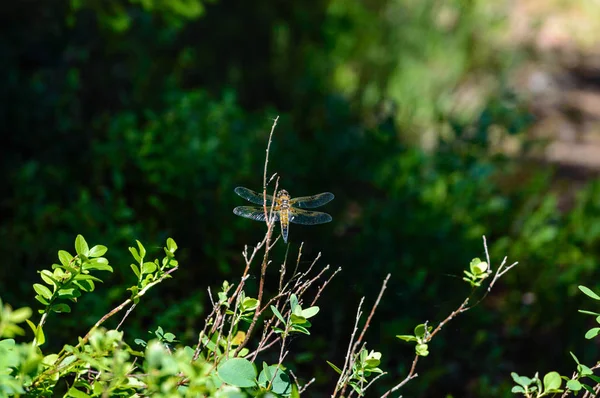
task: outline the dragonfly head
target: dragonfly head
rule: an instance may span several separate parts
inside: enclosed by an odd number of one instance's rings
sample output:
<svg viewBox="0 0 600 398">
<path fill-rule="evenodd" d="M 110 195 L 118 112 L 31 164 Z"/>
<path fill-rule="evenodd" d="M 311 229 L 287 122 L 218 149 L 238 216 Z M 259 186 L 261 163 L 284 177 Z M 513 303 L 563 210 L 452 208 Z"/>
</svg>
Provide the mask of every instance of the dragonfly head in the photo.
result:
<svg viewBox="0 0 600 398">
<path fill-rule="evenodd" d="M 286 190 L 282 189 L 283 190 L 279 190 L 277 196 L 279 198 L 283 198 L 288 197 L 289 199 L 289 194 Z"/>
</svg>

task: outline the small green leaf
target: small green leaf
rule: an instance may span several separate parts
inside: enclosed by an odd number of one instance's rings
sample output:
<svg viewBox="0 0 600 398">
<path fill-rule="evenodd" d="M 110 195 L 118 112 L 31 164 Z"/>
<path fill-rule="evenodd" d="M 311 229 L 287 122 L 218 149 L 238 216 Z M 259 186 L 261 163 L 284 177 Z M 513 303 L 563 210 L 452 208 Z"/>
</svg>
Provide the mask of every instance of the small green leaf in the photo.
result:
<svg viewBox="0 0 600 398">
<path fill-rule="evenodd" d="M 58 252 L 58 256 L 59 260 L 63 266 L 69 266 L 71 261 L 73 258 L 73 256 L 69 253 L 67 251 L 61 250 Z"/>
<path fill-rule="evenodd" d="M 242 388 L 247 388 L 256 386 L 257 384 L 256 380 L 257 374 L 256 370 L 251 362 L 243 358 L 231 358 L 223 362 L 217 368 L 219 378 L 228 384 Z"/>
<path fill-rule="evenodd" d="M 168 238 L 167 241 L 167 246 L 168 250 L 172 253 L 174 253 L 177 249 L 178 248 L 175 242 L 172 238 Z"/>
<path fill-rule="evenodd" d="M 307 335 L 311 335 L 310 334 L 309 330 L 302 326 L 298 325 L 294 325 L 292 326 L 291 326 L 290 330 L 293 331 L 299 332 Z"/>
<path fill-rule="evenodd" d="M 600 383 L 600 377 L 595 375 L 588 375 L 587 377 L 593 380 L 594 382 L 599 383 Z"/>
<path fill-rule="evenodd" d="M 94 258 L 89 260 L 89 261 L 84 262 L 82 268 L 85 270 L 93 270 L 106 271 L 113 272 L 113 268 L 109 265 L 108 266 L 108 261 L 106 258 L 102 257 L 97 257 L 99 258 Z"/>
<path fill-rule="evenodd" d="M 68 391 L 66 397 L 81 398 L 88 398 L 91 396 L 84 392 L 75 388 L 76 387 L 71 387 Z"/>
<path fill-rule="evenodd" d="M 591 329 L 586 332 L 585 337 L 587 339 L 591 339 L 597 337 L 600 332 L 600 328 L 596 327 Z"/>
<path fill-rule="evenodd" d="M 130 247 L 128 248 L 130 252 L 134 258 L 139 264 L 142 260 L 139 254 L 138 253 L 137 249 L 133 247 Z"/>
<path fill-rule="evenodd" d="M 258 378 L 259 385 L 266 387 L 270 382 L 272 387 L 269 389 L 280 396 L 288 396 L 291 392 L 291 382 L 289 376 L 280 368 L 276 365 L 271 365 L 271 366 L 264 368 Z"/>
<path fill-rule="evenodd" d="M 600 314 L 595 312 L 584 310 L 578 310 L 578 312 L 582 313 L 596 316 L 600 316 Z"/>
<path fill-rule="evenodd" d="M 328 361 L 326 361 L 329 366 L 333 368 L 337 373 L 341 375 L 342 373 L 341 369 L 340 369 L 335 365 L 332 363 Z"/>
<path fill-rule="evenodd" d="M 516 373 L 515 372 L 511 372 L 511 376 L 516 383 L 524 387 L 526 387 L 532 384 L 533 380 L 525 376 L 520 376 Z"/>
<path fill-rule="evenodd" d="M 82 235 L 77 235 L 75 242 L 75 249 L 78 255 L 82 255 L 86 257 L 88 257 L 89 253 L 89 247 Z"/>
<path fill-rule="evenodd" d="M 543 379 L 544 389 L 545 392 L 549 392 L 555 390 L 560 389 L 562 382 L 561 378 L 559 373 L 553 371 L 546 374 Z"/>
<path fill-rule="evenodd" d="M 30 327 L 34 334 L 36 341 L 36 345 L 39 346 L 43 345 L 45 342 L 45 336 L 41 327 L 36 327 L 30 320 L 26 320 L 27 323 Z"/>
<path fill-rule="evenodd" d="M 427 344 L 417 344 L 415 348 L 416 352 L 417 355 L 422 356 L 427 356 L 429 353 Z"/>
<path fill-rule="evenodd" d="M 396 337 L 405 341 L 411 342 L 412 341 L 416 341 L 418 340 L 415 336 L 409 335 L 396 335 Z"/>
<path fill-rule="evenodd" d="M 46 270 L 42 270 L 41 272 L 40 270 L 40 277 L 49 285 L 53 286 L 57 286 L 58 285 L 58 281 L 54 278 L 54 276 L 51 271 Z"/>
<path fill-rule="evenodd" d="M 77 289 L 72 287 L 68 288 L 61 288 L 58 292 L 58 296 L 59 298 L 70 299 L 77 298 L 81 296 L 81 292 Z"/>
<path fill-rule="evenodd" d="M 587 391 L 590 392 L 591 396 L 593 397 L 596 393 L 593 388 L 587 385 L 582 383 L 582 387 Z"/>
<path fill-rule="evenodd" d="M 582 384 L 577 380 L 568 380 L 566 386 L 567 388 L 572 391 L 580 391 L 582 388 Z"/>
<path fill-rule="evenodd" d="M 58 313 L 70 313 L 71 311 L 71 309 L 69 305 L 63 303 L 59 303 L 59 304 L 52 305 L 50 308 L 50 310 L 55 312 Z"/>
<path fill-rule="evenodd" d="M 297 296 L 295 294 L 291 294 L 290 299 L 290 305 L 293 313 L 295 310 L 298 306 L 299 304 Z"/>
<path fill-rule="evenodd" d="M 306 318 L 293 314 L 290 316 L 290 320 L 292 324 L 298 325 L 302 325 L 306 323 L 307 322 Z"/>
<path fill-rule="evenodd" d="M 100 257 L 104 255 L 107 251 L 108 250 L 106 246 L 101 245 L 97 245 L 93 247 L 92 247 L 89 253 L 89 257 Z"/>
<path fill-rule="evenodd" d="M 40 295 L 36 295 L 35 298 L 37 301 L 46 306 L 49 305 L 49 301 L 45 299 L 45 298 Z"/>
<path fill-rule="evenodd" d="M 139 269 L 136 265 L 132 263 L 130 266 L 132 270 L 138 279 L 140 278 L 140 273 Z"/>
<path fill-rule="evenodd" d="M 36 292 L 43 297 L 48 300 L 52 298 L 53 293 L 45 286 L 37 283 L 33 285 L 33 287 Z"/>
<path fill-rule="evenodd" d="M 580 364 L 580 363 L 577 357 L 571 352 L 570 353 L 570 354 L 578 365 Z"/>
<path fill-rule="evenodd" d="M 276 317 L 285 325 L 286 323 L 285 319 L 283 317 L 276 307 L 272 305 L 270 307 Z"/>
<path fill-rule="evenodd" d="M 420 324 L 416 326 L 414 330 L 415 336 L 418 338 L 423 338 L 425 335 L 427 330 L 425 324 Z"/>
<path fill-rule="evenodd" d="M 292 384 L 292 391 L 290 397 L 291 398 L 300 398 L 299 388 L 298 387 L 296 383 Z"/>
<path fill-rule="evenodd" d="M 243 312 L 254 310 L 257 308 L 259 303 L 257 299 L 246 297 L 242 302 L 242 308 Z"/>
<path fill-rule="evenodd" d="M 520 393 L 524 394 L 525 392 L 525 390 L 520 386 L 513 386 L 511 390 L 511 392 L 516 393 Z"/>
<path fill-rule="evenodd" d="M 143 259 L 146 255 L 146 250 L 145 248 L 139 240 L 136 240 L 137 245 L 138 245 L 140 257 Z"/>
<path fill-rule="evenodd" d="M 25 307 L 12 311 L 9 317 L 9 320 L 14 323 L 19 323 L 23 322 L 28 319 L 31 315 L 32 314 L 32 310 L 28 307 Z"/>
<path fill-rule="evenodd" d="M 319 307 L 315 306 L 302 310 L 302 317 L 307 318 L 307 319 L 312 317 L 318 313 L 319 311 Z"/>
<path fill-rule="evenodd" d="M 144 262 L 142 268 L 142 274 L 149 274 L 155 272 L 157 268 L 157 266 L 155 263 L 151 262 Z"/>
<path fill-rule="evenodd" d="M 589 297 L 596 300 L 600 300 L 600 296 L 599 296 L 590 289 L 584 286 L 581 285 L 577 287 L 585 294 Z"/>
</svg>

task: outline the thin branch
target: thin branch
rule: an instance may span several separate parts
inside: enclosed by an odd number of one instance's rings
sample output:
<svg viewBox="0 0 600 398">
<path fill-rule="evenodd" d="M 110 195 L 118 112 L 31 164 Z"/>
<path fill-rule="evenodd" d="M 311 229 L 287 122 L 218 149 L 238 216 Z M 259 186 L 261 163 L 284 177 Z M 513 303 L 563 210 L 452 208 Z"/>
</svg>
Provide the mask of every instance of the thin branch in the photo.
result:
<svg viewBox="0 0 600 398">
<path fill-rule="evenodd" d="M 325 288 L 330 282 L 336 274 L 340 272 L 343 269 L 340 267 L 338 267 L 329 278 L 319 289 L 312 302 L 311 301 L 311 306 L 314 306 Z"/>
<path fill-rule="evenodd" d="M 352 351 L 354 344 L 354 338 L 356 333 L 358 329 L 358 323 L 362 314 L 361 308 L 364 301 L 364 297 L 362 297 L 359 303 L 356 314 L 354 327 L 352 331 L 348 348 L 345 359 L 344 365 L 342 371 L 338 380 L 332 397 L 336 396 L 340 388 L 344 386 L 345 382 L 346 374 L 349 371 L 348 366 L 352 355 Z"/>
</svg>

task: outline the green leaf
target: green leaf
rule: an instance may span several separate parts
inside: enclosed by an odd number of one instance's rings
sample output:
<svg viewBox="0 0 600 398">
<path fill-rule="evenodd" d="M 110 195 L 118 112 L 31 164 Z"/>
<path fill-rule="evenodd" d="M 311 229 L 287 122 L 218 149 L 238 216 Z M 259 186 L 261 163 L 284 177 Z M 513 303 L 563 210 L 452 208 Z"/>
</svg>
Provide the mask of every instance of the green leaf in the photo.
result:
<svg viewBox="0 0 600 398">
<path fill-rule="evenodd" d="M 58 296 L 59 298 L 68 299 L 72 299 L 77 298 L 81 296 L 81 292 L 77 289 L 72 287 L 68 288 L 63 288 L 58 291 Z"/>
<path fill-rule="evenodd" d="M 35 298 L 37 301 L 46 306 L 49 305 L 49 301 L 45 299 L 45 298 L 40 295 L 36 295 Z"/>
<path fill-rule="evenodd" d="M 151 262 L 144 262 L 142 268 L 142 274 L 149 274 L 155 272 L 157 268 L 157 266 L 155 263 Z"/>
<path fill-rule="evenodd" d="M 310 335 L 310 332 L 305 327 L 298 325 L 294 325 L 289 329 L 292 331 L 294 331 L 302 333 L 308 335 Z"/>
<path fill-rule="evenodd" d="M 295 294 L 291 294 L 290 299 L 290 305 L 293 313 L 295 310 L 298 306 L 299 304 L 297 296 Z"/>
<path fill-rule="evenodd" d="M 577 380 L 568 380 L 566 386 L 567 388 L 572 391 L 580 391 L 582 388 L 582 384 Z"/>
<path fill-rule="evenodd" d="M 314 306 L 306 309 L 302 310 L 302 316 L 305 318 L 310 318 L 317 314 L 319 311 L 319 307 L 315 306 Z"/>
<path fill-rule="evenodd" d="M 88 398 L 91 396 L 84 392 L 75 388 L 76 387 L 71 387 L 68 391 L 66 397 L 81 398 Z"/>
<path fill-rule="evenodd" d="M 71 309 L 69 305 L 63 303 L 59 303 L 59 304 L 52 305 L 50 308 L 50 310 L 55 312 L 58 313 L 70 313 L 71 311 Z"/>
<path fill-rule="evenodd" d="M 332 363 L 328 361 L 326 361 L 329 366 L 333 368 L 337 373 L 341 375 L 342 373 L 341 369 L 340 369 L 335 365 Z"/>
<path fill-rule="evenodd" d="M 36 345 L 39 346 L 43 345 L 45 342 L 45 336 L 41 327 L 38 327 L 31 322 L 30 320 L 26 320 L 27 323 L 33 332 L 36 340 Z"/>
<path fill-rule="evenodd" d="M 49 285 L 53 286 L 57 286 L 58 285 L 58 281 L 54 278 L 54 276 L 51 271 L 46 270 L 42 270 L 41 272 L 40 270 L 40 277 Z"/>
<path fill-rule="evenodd" d="M 292 384 L 292 391 L 290 397 L 291 398 L 300 398 L 300 395 L 299 390 L 297 384 L 293 383 L 295 384 Z"/>
<path fill-rule="evenodd" d="M 142 259 L 138 253 L 137 249 L 133 247 L 130 247 L 128 248 L 130 252 L 136 261 L 139 263 L 143 260 Z"/>
<path fill-rule="evenodd" d="M 146 255 L 146 253 L 147 253 L 145 248 L 139 240 L 136 240 L 137 245 L 138 245 L 140 257 L 143 259 Z"/>
<path fill-rule="evenodd" d="M 97 257 L 99 258 L 94 258 L 87 261 L 83 263 L 82 268 L 85 270 L 93 270 L 106 271 L 113 272 L 113 268 L 109 265 L 108 266 L 108 261 L 106 258 L 102 257 Z"/>
<path fill-rule="evenodd" d="M 427 344 L 417 344 L 415 348 L 416 354 L 420 356 L 427 356 L 429 353 Z"/>
<path fill-rule="evenodd" d="M 254 310 L 257 308 L 259 303 L 257 299 L 246 297 L 242 302 L 242 311 L 245 312 L 249 311 Z"/>
<path fill-rule="evenodd" d="M 13 323 L 19 323 L 23 322 L 29 318 L 32 314 L 32 310 L 28 307 L 24 307 L 13 311 L 12 312 L 9 317 L 9 320 Z"/>
<path fill-rule="evenodd" d="M 140 273 L 139 269 L 136 265 L 132 263 L 130 266 L 132 270 L 138 279 L 140 278 Z"/>
<path fill-rule="evenodd" d="M 37 283 L 33 285 L 34 290 L 41 296 L 48 300 L 52 298 L 53 293 L 45 286 Z"/>
<path fill-rule="evenodd" d="M 571 352 L 570 353 L 570 354 L 578 365 L 580 364 L 580 363 L 577 357 Z"/>
<path fill-rule="evenodd" d="M 73 284 L 77 286 L 82 290 L 88 292 L 92 292 L 95 288 L 95 286 L 92 280 L 84 279 L 86 280 L 75 280 L 74 279 Z"/>
<path fill-rule="evenodd" d="M 586 391 L 590 392 L 591 396 L 594 397 L 592 396 L 596 395 L 596 391 L 591 387 L 587 385 L 582 383 L 582 386 Z"/>
<path fill-rule="evenodd" d="M 167 241 L 167 246 L 168 250 L 172 253 L 174 253 L 177 249 L 178 248 L 175 242 L 172 238 L 168 238 Z"/>
<path fill-rule="evenodd" d="M 418 340 L 415 336 L 409 335 L 396 335 L 396 337 L 405 341 L 411 342 L 412 341 L 416 341 Z"/>
<path fill-rule="evenodd" d="M 599 296 L 590 289 L 584 286 L 581 285 L 577 287 L 585 294 L 589 297 L 596 300 L 600 300 L 600 296 Z"/>
<path fill-rule="evenodd" d="M 600 383 L 600 377 L 595 375 L 588 375 L 587 377 L 594 381 L 594 382 L 599 383 Z"/>
<path fill-rule="evenodd" d="M 59 260 L 64 267 L 69 266 L 71 261 L 73 258 L 73 256 L 69 253 L 67 251 L 61 250 L 58 252 L 58 256 Z"/>
<path fill-rule="evenodd" d="M 76 281 L 94 281 L 102 283 L 103 281 L 100 279 L 94 276 L 87 274 L 79 274 L 73 279 Z"/>
<path fill-rule="evenodd" d="M 293 314 L 290 316 L 290 320 L 292 324 L 298 325 L 302 325 L 306 323 L 307 322 L 306 318 Z"/>
<path fill-rule="evenodd" d="M 82 235 L 77 235 L 75 242 L 75 249 L 78 255 L 82 255 L 86 257 L 88 257 L 89 253 L 89 247 Z"/>
<path fill-rule="evenodd" d="M 414 330 L 415 336 L 418 338 L 423 338 L 425 335 L 427 330 L 425 324 L 420 324 L 416 326 Z"/>
<path fill-rule="evenodd" d="M 511 392 L 516 393 L 520 393 L 524 394 L 525 392 L 525 390 L 520 386 L 513 386 L 511 390 Z"/>
<path fill-rule="evenodd" d="M 270 307 L 276 317 L 285 325 L 286 325 L 286 321 L 285 320 L 281 314 L 275 306 L 271 305 Z"/>
<path fill-rule="evenodd" d="M 258 381 L 260 386 L 266 386 L 272 381 L 271 387 L 271 391 L 277 394 L 285 396 L 291 394 L 291 381 L 288 375 L 281 369 L 276 365 L 271 365 L 262 371 L 259 376 Z"/>
<path fill-rule="evenodd" d="M 562 382 L 561 378 L 559 373 L 554 371 L 546 374 L 543 379 L 544 389 L 544 391 L 549 392 L 560 389 Z"/>
<path fill-rule="evenodd" d="M 600 332 L 600 328 L 596 327 L 591 329 L 586 332 L 585 337 L 587 339 L 591 339 L 597 337 Z"/>
<path fill-rule="evenodd" d="M 511 376 L 516 383 L 524 387 L 525 387 L 529 386 L 532 382 L 533 381 L 529 378 L 525 376 L 520 376 L 516 373 L 515 372 L 511 372 Z"/>
<path fill-rule="evenodd" d="M 107 251 L 108 250 L 106 246 L 101 245 L 97 245 L 93 247 L 92 247 L 89 253 L 89 257 L 100 257 L 104 255 Z"/>
<path fill-rule="evenodd" d="M 595 312 L 584 310 L 578 310 L 578 312 L 585 314 L 593 315 L 596 316 L 600 316 L 600 314 Z"/>
<path fill-rule="evenodd" d="M 217 369 L 219 378 L 224 382 L 231 385 L 243 388 L 253 387 L 257 385 L 256 380 L 257 374 L 256 370 L 251 362 L 243 358 L 232 358 L 225 361 L 220 364 Z"/>
</svg>

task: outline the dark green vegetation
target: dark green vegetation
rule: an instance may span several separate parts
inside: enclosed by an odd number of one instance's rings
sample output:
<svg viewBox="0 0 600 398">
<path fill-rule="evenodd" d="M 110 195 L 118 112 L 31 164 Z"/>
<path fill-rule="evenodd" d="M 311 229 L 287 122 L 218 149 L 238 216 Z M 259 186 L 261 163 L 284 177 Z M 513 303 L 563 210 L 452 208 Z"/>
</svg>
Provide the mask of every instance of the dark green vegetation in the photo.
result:
<svg viewBox="0 0 600 398">
<path fill-rule="evenodd" d="M 469 293 L 460 274 L 476 252 L 481 254 L 481 235 L 486 234 L 495 264 L 505 255 L 520 262 L 486 302 L 453 323 L 434 343 L 417 379 L 406 385 L 406 396 L 499 397 L 511 388 L 510 371 L 526 374 L 556 370 L 564 374 L 572 368 L 568 349 L 588 363 L 597 357 L 597 348 L 582 345 L 587 320 L 575 310 L 583 307 L 577 285 L 583 283 L 596 291 L 600 233 L 600 183 L 587 184 L 567 208 L 559 210 L 553 175 L 491 153 L 488 139 L 491 128 L 499 126 L 509 134 L 521 133 L 531 121 L 525 107 L 506 93 L 502 81 L 516 56 L 514 50 L 492 46 L 494 30 L 503 28 L 481 1 L 452 1 L 442 9 L 436 1 L 381 0 L 352 6 L 346 1 L 291 2 L 247 1 L 228 2 L 166 1 L 83 0 L 67 2 L 17 1 L 4 7 L 0 27 L 1 124 L 0 171 L 4 179 L 0 200 L 0 297 L 15 307 L 34 306 L 32 284 L 40 280 L 36 271 L 55 263 L 57 249 L 70 247 L 77 233 L 111 248 L 111 281 L 74 307 L 68 328 L 46 330 L 54 342 L 71 341 L 119 302 L 120 286 L 130 286 L 130 254 L 124 250 L 138 239 L 161 246 L 169 235 L 178 242 L 181 267 L 175 280 L 161 284 L 130 316 L 127 332 L 139 337 L 159 325 L 183 339 L 195 340 L 207 307 L 206 288 L 239 278 L 244 265 L 239 252 L 262 237 L 265 227 L 234 216 L 231 211 L 240 202 L 232 190 L 240 184 L 260 191 L 265 146 L 273 117 L 281 115 L 271 150 L 270 170 L 279 172 L 282 186 L 294 197 L 328 190 L 337 196 L 327 209 L 335 221 L 322 226 L 292 228 L 289 240 L 293 256 L 302 240 L 307 260 L 323 251 L 323 262 L 344 268 L 322 297 L 321 312 L 315 317 L 310 341 L 291 341 L 298 377 L 316 377 L 311 396 L 330 391 L 336 376 L 325 361 L 341 362 L 358 301 L 363 294 L 373 301 L 387 272 L 393 274 L 367 339 L 371 348 L 384 353 L 382 367 L 398 374 L 379 383 L 389 387 L 408 371 L 413 349 L 393 336 L 409 333 L 414 325 L 446 316 Z M 477 91 L 475 111 L 463 111 L 453 93 L 460 83 L 474 77 L 494 77 L 494 83 Z M 440 132 L 436 151 L 425 153 L 413 144 L 431 131 Z M 281 242 L 272 258 L 282 258 L 286 249 Z"/>
</svg>

